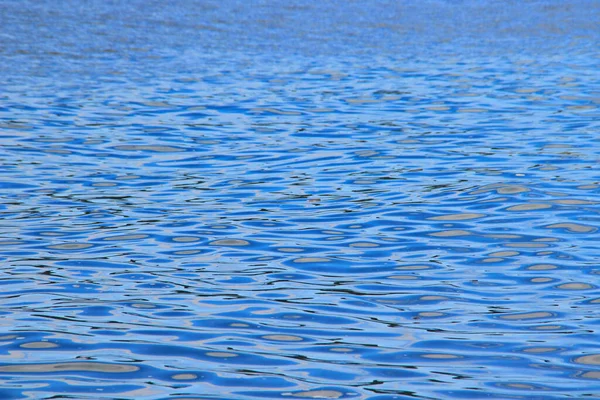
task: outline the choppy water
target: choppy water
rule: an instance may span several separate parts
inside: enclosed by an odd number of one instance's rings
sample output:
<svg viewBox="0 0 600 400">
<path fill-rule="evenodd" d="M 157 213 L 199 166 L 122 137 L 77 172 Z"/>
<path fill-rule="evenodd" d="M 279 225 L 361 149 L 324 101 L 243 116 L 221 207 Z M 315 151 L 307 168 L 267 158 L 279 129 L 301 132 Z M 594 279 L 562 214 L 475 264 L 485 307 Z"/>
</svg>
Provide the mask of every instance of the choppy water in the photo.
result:
<svg viewBox="0 0 600 400">
<path fill-rule="evenodd" d="M 0 5 L 0 82 L 0 136 L 0 399 L 283 399 L 306 398 L 355 399 L 562 399 L 600 396 L 599 304 L 600 142 L 599 3 L 595 1 L 465 2 L 245 2 L 99 2 L 4 1 Z"/>
</svg>

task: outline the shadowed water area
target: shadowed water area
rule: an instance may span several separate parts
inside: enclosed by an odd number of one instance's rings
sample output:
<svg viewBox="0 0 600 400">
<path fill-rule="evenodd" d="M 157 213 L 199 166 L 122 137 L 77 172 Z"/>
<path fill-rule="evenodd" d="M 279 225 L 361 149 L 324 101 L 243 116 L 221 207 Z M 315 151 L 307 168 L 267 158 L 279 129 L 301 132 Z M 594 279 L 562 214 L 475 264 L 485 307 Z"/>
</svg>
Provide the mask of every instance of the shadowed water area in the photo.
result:
<svg viewBox="0 0 600 400">
<path fill-rule="evenodd" d="M 600 300 L 600 57 L 600 2 L 596 1 L 260 1 L 62 1 L 4 0 L 0 6 L 0 399 L 373 399 L 560 399 L 600 397 L 600 335 L 597 331 Z"/>
</svg>

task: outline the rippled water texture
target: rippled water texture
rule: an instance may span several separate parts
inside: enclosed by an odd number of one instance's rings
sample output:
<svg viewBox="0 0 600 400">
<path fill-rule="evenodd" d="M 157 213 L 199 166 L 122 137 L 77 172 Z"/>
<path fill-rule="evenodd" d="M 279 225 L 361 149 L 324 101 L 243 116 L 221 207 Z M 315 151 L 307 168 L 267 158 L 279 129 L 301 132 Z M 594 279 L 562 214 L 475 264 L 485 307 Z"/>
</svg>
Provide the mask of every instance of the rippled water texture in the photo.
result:
<svg viewBox="0 0 600 400">
<path fill-rule="evenodd" d="M 560 399 L 600 396 L 599 274 L 600 42 L 598 1 L 371 1 L 257 1 L 103 2 L 7 0 L 0 3 L 0 136 L 0 399 L 480 399 Z"/>
</svg>

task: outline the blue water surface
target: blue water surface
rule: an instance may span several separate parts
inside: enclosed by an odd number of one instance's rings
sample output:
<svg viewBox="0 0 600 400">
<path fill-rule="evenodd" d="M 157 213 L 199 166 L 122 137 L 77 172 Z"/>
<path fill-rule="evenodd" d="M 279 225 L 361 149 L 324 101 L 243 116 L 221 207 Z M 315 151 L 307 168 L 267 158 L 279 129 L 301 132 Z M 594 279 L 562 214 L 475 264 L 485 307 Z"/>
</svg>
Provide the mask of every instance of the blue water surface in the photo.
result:
<svg viewBox="0 0 600 400">
<path fill-rule="evenodd" d="M 3 0 L 0 9 L 0 399 L 544 399 L 572 399 L 600 397 L 600 234 L 600 2 L 592 0 L 337 1 L 275 0 L 90 1 Z"/>
</svg>

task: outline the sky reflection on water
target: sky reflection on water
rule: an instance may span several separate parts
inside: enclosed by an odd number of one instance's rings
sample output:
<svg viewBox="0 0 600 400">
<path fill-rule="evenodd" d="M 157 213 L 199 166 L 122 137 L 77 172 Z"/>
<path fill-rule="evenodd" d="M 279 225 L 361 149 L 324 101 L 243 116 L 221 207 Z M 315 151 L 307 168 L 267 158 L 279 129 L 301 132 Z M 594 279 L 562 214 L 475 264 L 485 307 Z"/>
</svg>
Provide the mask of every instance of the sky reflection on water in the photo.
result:
<svg viewBox="0 0 600 400">
<path fill-rule="evenodd" d="M 337 2 L 211 1 L 181 1 L 167 7 L 158 1 L 96 2 L 5 1 L 0 6 L 0 85 L 0 258 L 1 264 L 0 397 L 4 399 L 98 398 L 141 399 L 438 399 L 442 398 L 555 399 L 594 397 L 600 393 L 600 351 L 596 329 L 600 295 L 598 275 L 600 79 L 598 54 L 600 5 L 594 1 L 513 1 Z"/>
</svg>

